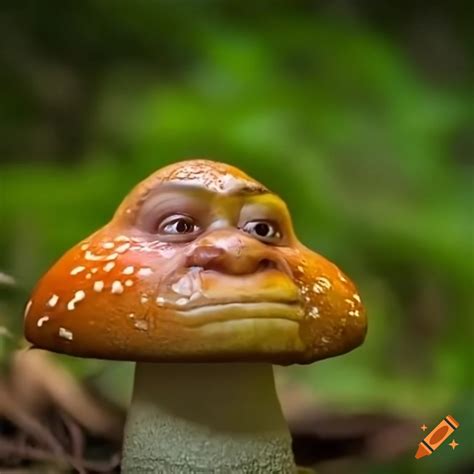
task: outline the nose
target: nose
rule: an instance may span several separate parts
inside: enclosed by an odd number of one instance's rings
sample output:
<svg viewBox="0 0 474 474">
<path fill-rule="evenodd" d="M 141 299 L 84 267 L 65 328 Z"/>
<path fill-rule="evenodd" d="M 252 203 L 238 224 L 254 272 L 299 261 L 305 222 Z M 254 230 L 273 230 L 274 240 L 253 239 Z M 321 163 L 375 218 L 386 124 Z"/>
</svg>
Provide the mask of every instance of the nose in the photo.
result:
<svg viewBox="0 0 474 474">
<path fill-rule="evenodd" d="M 219 230 L 208 234 L 197 241 L 195 246 L 187 258 L 186 263 L 187 266 L 198 266 L 205 269 L 233 275 L 242 275 L 255 273 L 267 269 L 276 268 L 292 276 L 288 265 L 285 260 L 278 255 L 275 250 L 259 241 L 236 230 Z"/>
</svg>

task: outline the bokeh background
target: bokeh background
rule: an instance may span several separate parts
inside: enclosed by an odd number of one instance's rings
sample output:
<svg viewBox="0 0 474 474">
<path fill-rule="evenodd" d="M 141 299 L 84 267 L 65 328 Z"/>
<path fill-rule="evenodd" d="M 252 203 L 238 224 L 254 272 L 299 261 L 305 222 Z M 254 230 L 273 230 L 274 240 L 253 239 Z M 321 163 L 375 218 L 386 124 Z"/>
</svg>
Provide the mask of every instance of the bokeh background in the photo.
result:
<svg viewBox="0 0 474 474">
<path fill-rule="evenodd" d="M 472 473 L 474 429 L 473 378 L 473 251 L 472 200 L 474 139 L 472 61 L 474 48 L 470 2 L 452 2 L 441 7 L 415 2 L 338 1 L 182 2 L 157 1 L 5 2 L 0 7 L 0 271 L 4 272 L 1 299 L 1 362 L 7 374 L 13 348 L 21 345 L 22 309 L 35 280 L 68 248 L 106 222 L 122 198 L 134 184 L 165 164 L 191 157 L 208 157 L 237 165 L 281 195 L 288 202 L 300 240 L 337 263 L 357 283 L 368 310 L 370 326 L 366 344 L 350 354 L 307 366 L 280 370 L 283 387 L 291 386 L 290 406 L 345 418 L 350 432 L 368 421 L 364 416 L 405 420 L 404 428 L 381 433 L 369 449 L 364 445 L 347 455 L 318 461 L 318 473 Z M 57 357 L 58 364 L 113 403 L 126 405 L 131 384 L 131 365 Z M 423 421 L 431 428 L 450 413 L 462 424 L 454 437 L 461 445 L 454 451 L 444 444 L 435 455 L 417 462 L 413 457 Z"/>
</svg>

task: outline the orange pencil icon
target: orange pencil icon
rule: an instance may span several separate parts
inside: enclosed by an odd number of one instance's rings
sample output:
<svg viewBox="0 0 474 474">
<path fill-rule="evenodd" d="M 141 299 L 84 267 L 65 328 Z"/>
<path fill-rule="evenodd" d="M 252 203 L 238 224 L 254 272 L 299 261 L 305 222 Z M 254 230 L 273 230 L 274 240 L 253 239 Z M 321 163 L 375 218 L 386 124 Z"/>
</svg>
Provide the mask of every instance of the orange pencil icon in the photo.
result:
<svg viewBox="0 0 474 474">
<path fill-rule="evenodd" d="M 459 427 L 459 424 L 452 416 L 448 415 L 422 440 L 414 457 L 417 459 L 430 455 Z"/>
</svg>

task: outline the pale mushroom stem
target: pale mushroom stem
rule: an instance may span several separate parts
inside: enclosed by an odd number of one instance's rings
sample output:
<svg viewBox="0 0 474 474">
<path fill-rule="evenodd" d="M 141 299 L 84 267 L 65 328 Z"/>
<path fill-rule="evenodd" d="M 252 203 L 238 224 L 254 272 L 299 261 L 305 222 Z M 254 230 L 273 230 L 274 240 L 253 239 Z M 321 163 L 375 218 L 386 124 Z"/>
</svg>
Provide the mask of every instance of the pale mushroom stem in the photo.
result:
<svg viewBox="0 0 474 474">
<path fill-rule="evenodd" d="M 126 424 L 122 468 L 122 473 L 213 473 L 263 473 L 276 472 L 285 474 L 296 472 L 291 446 L 291 438 L 276 393 L 272 365 L 259 363 L 161 364 L 137 363 L 135 377 L 134 393 Z"/>
</svg>

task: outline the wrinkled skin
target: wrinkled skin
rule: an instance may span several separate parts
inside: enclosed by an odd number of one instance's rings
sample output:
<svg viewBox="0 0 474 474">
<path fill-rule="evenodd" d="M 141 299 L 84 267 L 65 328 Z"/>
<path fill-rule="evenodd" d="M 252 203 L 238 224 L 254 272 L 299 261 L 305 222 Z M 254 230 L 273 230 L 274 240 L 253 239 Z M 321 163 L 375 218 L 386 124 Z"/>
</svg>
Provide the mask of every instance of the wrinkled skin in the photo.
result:
<svg viewBox="0 0 474 474">
<path fill-rule="evenodd" d="M 206 160 L 195 160 L 175 164 L 160 170 L 138 185 L 121 204 L 110 223 L 68 251 L 40 280 L 25 310 L 25 335 L 34 345 L 50 350 L 84 357 L 157 362 L 263 361 L 278 364 L 307 363 L 346 352 L 362 344 L 366 331 L 365 312 L 353 283 L 334 264 L 302 245 L 295 236 L 287 207 L 280 198 L 236 168 Z"/>
</svg>

